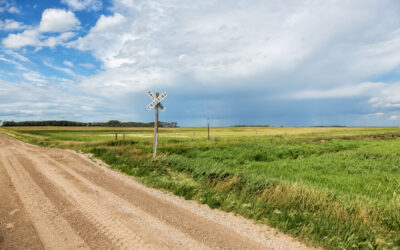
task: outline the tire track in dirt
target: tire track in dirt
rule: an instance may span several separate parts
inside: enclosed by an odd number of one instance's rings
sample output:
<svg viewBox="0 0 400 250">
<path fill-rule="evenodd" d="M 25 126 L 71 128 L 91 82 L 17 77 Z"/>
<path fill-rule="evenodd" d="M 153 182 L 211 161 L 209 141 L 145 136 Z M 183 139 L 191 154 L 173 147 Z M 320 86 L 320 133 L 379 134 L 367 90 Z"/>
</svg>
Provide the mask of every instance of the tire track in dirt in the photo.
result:
<svg viewBox="0 0 400 250">
<path fill-rule="evenodd" d="M 9 150 L 1 152 L 0 156 L 0 160 L 5 168 L 22 201 L 26 210 L 30 215 L 36 230 L 40 237 L 41 241 L 46 248 L 51 249 L 88 249 L 82 239 L 78 236 L 75 233 L 70 226 L 54 207 L 52 204 L 43 193 L 41 189 L 36 185 L 22 166 Z"/>
<path fill-rule="evenodd" d="M 93 201 L 90 197 L 83 195 L 72 185 L 55 173 L 60 171 L 59 170 L 42 162 L 37 160 L 37 156 L 35 156 L 33 162 L 41 165 L 34 165 L 27 163 L 26 159 L 24 160 L 27 165 L 36 166 L 38 171 L 48 180 L 50 180 L 59 190 L 61 187 L 63 197 L 68 200 L 76 210 L 80 211 L 89 222 L 96 227 L 99 232 L 104 235 L 112 241 L 114 247 L 118 249 L 131 249 L 134 247 L 143 249 L 145 247 L 141 239 L 128 230 L 125 226 L 111 216 Z M 21 159 L 23 154 L 16 154 L 16 158 Z M 21 152 L 19 149 L 13 152 Z M 89 192 L 89 189 L 84 191 Z"/>
<path fill-rule="evenodd" d="M 24 209 L 23 205 L 16 192 L 16 191 L 3 165 L 0 160 L 0 188 L 1 192 L 0 197 L 0 249 L 6 249 L 10 250 L 17 249 L 43 249 L 39 236 L 36 232 L 34 227 L 28 215 Z"/>
<path fill-rule="evenodd" d="M 95 249 L 112 249 L 113 247 L 111 240 L 109 240 L 107 236 L 100 232 L 97 228 L 86 216 L 76 209 L 74 204 L 73 204 L 65 198 L 65 194 L 55 185 L 34 167 L 28 167 L 33 165 L 29 160 L 23 157 L 19 157 L 16 155 L 17 159 L 21 162 L 27 172 L 30 174 L 32 178 L 41 189 L 44 193 L 51 201 L 58 210 L 63 217 L 68 221 L 71 226 L 77 233 L 87 244 L 90 248 Z"/>
<path fill-rule="evenodd" d="M 34 161 L 30 165 L 39 166 L 48 169 L 47 173 L 41 172 L 47 175 L 46 178 L 52 181 L 68 192 L 75 189 L 74 193 L 69 196 L 69 200 L 82 211 L 87 218 L 101 230 L 106 230 L 104 233 L 116 242 L 120 242 L 123 240 L 115 235 L 129 235 L 133 232 L 148 242 L 152 242 L 156 249 L 164 248 L 185 249 L 207 249 L 207 247 L 189 238 L 183 233 L 173 227 L 169 226 L 134 206 L 127 201 L 94 184 L 75 172 L 70 168 L 66 167 L 47 155 L 41 155 L 30 160 Z M 147 247 L 152 248 L 148 243 L 140 242 L 141 249 Z M 95 210 L 102 210 L 102 216 L 93 216 Z M 109 218 L 110 223 L 106 225 L 98 219 L 100 217 L 102 221 L 105 218 Z M 85 207 L 80 204 L 90 203 L 91 210 L 87 211 Z M 25 161 L 23 154 L 18 150 L 17 157 Z M 127 226 L 131 231 L 127 234 L 127 230 L 120 232 Z M 114 230 L 115 224 L 119 224 L 118 230 Z M 148 235 L 153 235 L 146 240 L 146 230 Z M 111 214 L 117 215 L 124 220 L 119 219 Z M 66 179 L 70 183 L 64 183 Z M 84 197 L 79 193 L 85 193 Z M 106 203 L 101 201 L 106 199 Z"/>
</svg>

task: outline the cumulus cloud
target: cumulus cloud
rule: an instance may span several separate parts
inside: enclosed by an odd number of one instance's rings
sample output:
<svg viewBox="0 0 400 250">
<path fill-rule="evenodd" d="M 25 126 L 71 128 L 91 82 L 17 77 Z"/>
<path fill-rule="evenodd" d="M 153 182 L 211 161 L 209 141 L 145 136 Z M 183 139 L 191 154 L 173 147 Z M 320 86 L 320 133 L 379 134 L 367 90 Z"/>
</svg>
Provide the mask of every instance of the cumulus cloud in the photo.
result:
<svg viewBox="0 0 400 250">
<path fill-rule="evenodd" d="M 58 45 L 62 45 L 67 41 L 73 38 L 76 34 L 72 31 L 80 28 L 80 22 L 76 17 L 73 12 L 60 9 L 47 9 L 43 11 L 40 26 L 32 28 L 24 24 L 7 19 L 4 22 L 0 21 L 0 29 L 26 29 L 25 31 L 15 34 L 10 33 L 2 42 L 6 48 L 17 49 L 27 46 L 42 47 L 50 47 L 52 48 Z M 48 34 L 54 32 L 62 34 L 54 36 Z"/>
<path fill-rule="evenodd" d="M 70 45 L 80 50 L 91 50 L 99 59 L 103 61 L 106 67 L 116 68 L 125 63 L 130 63 L 134 62 L 134 55 L 130 56 L 120 57 L 118 56 L 121 45 L 122 46 L 129 40 L 133 39 L 134 35 L 126 31 L 127 26 L 123 25 L 126 21 L 126 17 L 116 12 L 113 16 L 107 16 L 101 15 L 94 26 L 85 37 L 81 37 Z M 118 36 L 118 40 L 114 38 Z M 103 45 L 107 43 L 107 47 Z"/>
<path fill-rule="evenodd" d="M 25 30 L 24 32 L 16 34 L 9 34 L 2 42 L 5 47 L 9 48 L 14 49 L 26 46 L 36 46 L 40 44 L 39 35 L 41 34 L 36 30 Z"/>
<path fill-rule="evenodd" d="M 112 16 L 107 16 L 101 15 L 99 19 L 97 20 L 96 25 L 92 28 L 90 32 L 94 33 L 103 32 L 109 32 L 113 29 L 117 27 L 126 21 L 126 18 L 120 14 L 118 13 L 116 13 Z"/>
<path fill-rule="evenodd" d="M 0 20 L 0 30 L 4 30 L 8 31 L 13 30 L 20 30 L 24 29 L 29 28 L 29 26 L 22 24 L 24 23 L 19 22 L 9 19 L 5 19 L 4 21 Z"/>
<path fill-rule="evenodd" d="M 80 22 L 72 11 L 67 11 L 60 9 L 53 9 L 49 8 L 51 9 L 46 9 L 42 14 L 42 18 L 40 24 L 39 30 L 42 32 L 64 32 L 79 29 L 80 23 Z"/>
<path fill-rule="evenodd" d="M 66 32 L 62 33 L 57 36 L 49 36 L 51 37 L 41 35 L 38 30 L 32 29 L 34 30 L 25 30 L 24 32 L 16 34 L 9 34 L 3 41 L 3 45 L 7 48 L 16 49 L 27 46 L 42 47 L 50 47 L 52 48 L 58 45 L 61 45 L 71 39 L 75 36 L 75 32 Z"/>
<path fill-rule="evenodd" d="M 41 46 L 45 46 L 53 48 L 54 47 L 57 45 L 61 45 L 65 42 L 73 38 L 76 34 L 73 32 L 65 32 L 57 36 L 53 36 L 46 39 L 47 40 L 42 41 Z"/>
<path fill-rule="evenodd" d="M 90 10 L 97 11 L 101 9 L 102 7 L 102 1 L 100 0 L 62 0 L 61 2 L 67 5 L 73 10 L 79 10 L 77 11 L 86 10 Z"/>
</svg>

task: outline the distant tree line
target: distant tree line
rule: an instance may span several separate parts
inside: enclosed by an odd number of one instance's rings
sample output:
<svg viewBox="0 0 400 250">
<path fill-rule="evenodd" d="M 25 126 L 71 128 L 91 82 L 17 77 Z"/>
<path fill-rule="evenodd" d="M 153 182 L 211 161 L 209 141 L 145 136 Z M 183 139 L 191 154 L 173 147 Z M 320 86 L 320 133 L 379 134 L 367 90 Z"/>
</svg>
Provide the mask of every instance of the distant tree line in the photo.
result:
<svg viewBox="0 0 400 250">
<path fill-rule="evenodd" d="M 233 125 L 230 127 L 271 127 L 268 125 Z"/>
<path fill-rule="evenodd" d="M 101 123 L 100 125 L 95 125 L 95 126 L 114 127 L 154 127 L 154 122 L 145 123 L 139 122 L 121 122 L 117 120 L 111 120 L 105 123 Z M 165 122 L 159 121 L 158 124 L 159 127 L 169 127 L 171 128 L 178 127 L 178 126 L 177 122 Z"/>
<path fill-rule="evenodd" d="M 67 121 L 63 120 L 59 121 L 55 120 L 51 120 L 47 121 L 23 121 L 19 122 L 11 121 L 4 121 L 2 125 L 3 127 L 24 126 L 87 126 L 92 127 L 96 126 L 109 127 L 154 127 L 154 122 L 145 123 L 141 122 L 123 122 L 116 120 L 111 120 L 107 122 L 87 122 L 89 123 L 81 122 Z M 158 126 L 161 127 L 167 127 L 171 128 L 178 127 L 177 122 L 163 122 L 159 121 Z"/>
<path fill-rule="evenodd" d="M 324 127 L 322 128 L 327 127 L 346 127 L 348 126 L 340 125 L 318 125 L 316 126 L 310 126 L 313 127 Z"/>
</svg>

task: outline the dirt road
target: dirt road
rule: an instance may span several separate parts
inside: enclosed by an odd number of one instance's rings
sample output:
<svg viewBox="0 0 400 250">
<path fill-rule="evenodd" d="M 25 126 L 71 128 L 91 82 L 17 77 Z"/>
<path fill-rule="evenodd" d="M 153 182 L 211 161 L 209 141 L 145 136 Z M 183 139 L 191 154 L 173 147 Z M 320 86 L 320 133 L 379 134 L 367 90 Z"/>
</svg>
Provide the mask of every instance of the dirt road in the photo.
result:
<svg viewBox="0 0 400 250">
<path fill-rule="evenodd" d="M 100 163 L 95 163 L 84 156 L 71 151 L 56 149 L 41 148 L 18 141 L 0 133 L 0 249 L 294 249 L 305 248 L 302 244 L 293 240 L 287 236 L 279 234 L 265 226 L 255 224 L 248 220 L 200 205 L 192 201 L 186 201 L 178 197 L 145 187 L 129 177 L 110 170 Z"/>
</svg>

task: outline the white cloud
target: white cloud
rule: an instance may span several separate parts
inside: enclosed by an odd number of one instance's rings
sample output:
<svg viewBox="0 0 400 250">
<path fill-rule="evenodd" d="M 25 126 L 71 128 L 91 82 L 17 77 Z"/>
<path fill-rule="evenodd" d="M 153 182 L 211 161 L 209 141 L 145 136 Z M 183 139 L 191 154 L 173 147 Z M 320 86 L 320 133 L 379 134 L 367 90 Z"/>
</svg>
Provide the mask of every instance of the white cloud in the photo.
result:
<svg viewBox="0 0 400 250">
<path fill-rule="evenodd" d="M 73 63 L 67 60 L 65 60 L 64 59 L 63 64 L 69 67 L 73 67 L 75 65 Z"/>
<path fill-rule="evenodd" d="M 36 30 L 25 30 L 24 32 L 17 34 L 10 34 L 2 41 L 3 45 L 7 48 L 15 49 L 26 46 L 35 46 L 39 45 L 40 42 L 39 37 L 39 32 Z"/>
<path fill-rule="evenodd" d="M 42 47 L 50 47 L 52 48 L 58 45 L 62 45 L 73 38 L 76 34 L 72 30 L 79 29 L 80 23 L 78 19 L 75 16 L 73 12 L 60 9 L 45 9 L 42 14 L 42 18 L 39 27 L 33 28 L 18 22 L 7 19 L 4 22 L 0 20 L 0 30 L 5 29 L 9 30 L 14 29 L 27 29 L 21 33 L 13 34 L 9 34 L 2 42 L 6 48 L 17 49 L 27 46 Z M 49 36 L 46 32 L 56 32 L 61 34 L 54 36 Z"/>
<path fill-rule="evenodd" d="M 7 11 L 10 13 L 16 14 L 21 12 L 20 11 L 17 7 L 14 6 L 10 7 Z"/>
<path fill-rule="evenodd" d="M 119 56 L 120 48 L 128 41 L 134 39 L 134 35 L 127 29 L 126 22 L 126 18 L 118 13 L 116 13 L 112 16 L 107 16 L 101 15 L 96 24 L 85 37 L 82 37 L 69 45 L 81 50 L 91 50 L 100 60 L 104 62 L 105 66 L 111 68 L 116 68 L 124 64 L 129 64 L 134 63 L 135 60 L 133 54 L 128 56 Z M 114 38 L 118 36 L 118 40 Z M 103 45 L 107 43 L 107 47 Z"/>
<path fill-rule="evenodd" d="M 393 116 L 390 116 L 389 120 L 399 120 L 400 118 L 400 116 L 396 115 L 391 115 Z"/>
<path fill-rule="evenodd" d="M 32 83 L 36 83 L 37 84 L 42 85 L 48 82 L 46 78 L 38 72 L 33 71 L 31 72 L 23 73 L 22 76 L 28 81 Z"/>
<path fill-rule="evenodd" d="M 73 32 L 65 32 L 57 36 L 53 36 L 48 38 L 41 43 L 42 46 L 47 46 L 52 48 L 58 45 L 62 45 L 67 41 L 68 41 L 73 38 L 76 34 Z"/>
<path fill-rule="evenodd" d="M 393 18 L 400 9 L 400 5 L 389 0 L 381 1 L 368 0 L 368 5 L 363 1 L 312 2 L 308 1 L 221 1 L 207 0 L 200 2 L 183 3 L 177 0 L 163 1 L 135 1 L 115 0 L 111 9 L 115 14 L 111 16 L 101 16 L 89 33 L 69 45 L 78 49 L 92 51 L 94 56 L 103 63 L 105 71 L 94 77 L 93 81 L 104 82 L 111 88 L 113 84 L 125 86 L 132 91 L 138 91 L 144 86 L 159 83 L 177 85 L 179 77 L 190 77 L 194 81 L 213 85 L 228 86 L 239 79 L 246 83 L 243 87 L 250 81 L 264 82 L 265 88 L 279 84 L 280 88 L 297 90 L 312 89 L 308 92 L 302 91 L 298 98 L 310 97 L 320 95 L 333 98 L 337 95 L 350 97 L 357 96 L 359 92 L 372 91 L 381 86 L 368 84 L 358 85 L 354 88 L 352 83 L 364 82 L 369 77 L 388 72 L 400 63 L 400 59 L 398 43 L 400 22 Z M 85 86 L 95 85 L 100 83 L 87 84 L 92 80 L 89 78 L 84 82 Z M 131 84 L 125 83 L 128 79 L 135 79 Z"/>
<path fill-rule="evenodd" d="M 0 20 L 0 30 L 19 30 L 29 28 L 29 26 L 22 24 L 24 23 L 19 22 L 9 19 L 5 19 L 4 21 Z"/>
<path fill-rule="evenodd" d="M 76 75 L 71 69 L 57 66 L 52 63 L 50 63 L 46 61 L 45 61 L 42 63 L 48 67 L 55 69 L 59 71 L 61 71 L 75 77 L 77 77 L 77 73 Z"/>
<path fill-rule="evenodd" d="M 73 32 L 64 32 L 57 36 L 49 36 L 51 37 L 44 36 L 40 36 L 40 32 L 37 30 L 25 30 L 24 32 L 16 34 L 9 34 L 3 41 L 3 45 L 7 48 L 14 49 L 18 49 L 22 47 L 28 46 L 41 47 L 54 47 L 58 45 L 62 45 L 66 42 L 73 38 L 76 34 Z"/>
<path fill-rule="evenodd" d="M 5 53 L 10 55 L 20 61 L 25 62 L 30 62 L 30 60 L 26 57 L 18 53 L 11 50 L 5 50 Z"/>
<path fill-rule="evenodd" d="M 118 13 L 116 13 L 112 16 L 107 16 L 101 15 L 99 19 L 97 20 L 96 25 L 92 28 L 90 32 L 108 32 L 120 25 L 126 21 L 126 18 L 120 14 Z"/>
<path fill-rule="evenodd" d="M 0 13 L 4 12 L 8 12 L 12 14 L 15 14 L 20 13 L 19 9 L 16 7 L 14 2 L 6 0 L 0 0 Z"/>
<path fill-rule="evenodd" d="M 97 11 L 101 9 L 102 7 L 102 1 L 100 0 L 61 0 L 61 2 L 67 5 L 73 10 L 79 10 L 77 11 L 86 10 L 92 10 Z"/>
<path fill-rule="evenodd" d="M 23 71 L 27 71 L 28 69 L 21 63 L 14 60 L 9 59 L 4 57 L 0 55 L 0 61 L 1 61 L 11 64 L 15 65 L 16 68 Z"/>
<path fill-rule="evenodd" d="M 39 30 L 42 32 L 64 32 L 79 29 L 80 23 L 80 22 L 76 17 L 72 11 L 67 11 L 60 9 L 53 9 L 49 8 L 51 9 L 46 9 L 42 14 L 42 18 L 40 24 Z"/>
<path fill-rule="evenodd" d="M 60 83 L 56 85 L 52 84 L 41 84 L 24 81 L 17 83 L 11 83 L 0 80 L 0 115 L 2 120 L 37 120 L 60 119 L 65 119 L 85 121 L 89 121 L 98 120 L 103 121 L 102 117 L 91 116 L 93 113 L 82 113 L 81 109 L 84 104 L 86 110 L 93 110 L 95 113 L 102 109 L 105 110 L 105 116 L 112 118 L 112 113 L 115 113 L 115 110 L 110 111 L 105 108 L 99 99 L 83 95 L 79 92 L 66 88 L 69 84 L 64 85 L 59 78 Z M 113 107 L 111 103 L 106 107 Z"/>
</svg>

